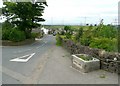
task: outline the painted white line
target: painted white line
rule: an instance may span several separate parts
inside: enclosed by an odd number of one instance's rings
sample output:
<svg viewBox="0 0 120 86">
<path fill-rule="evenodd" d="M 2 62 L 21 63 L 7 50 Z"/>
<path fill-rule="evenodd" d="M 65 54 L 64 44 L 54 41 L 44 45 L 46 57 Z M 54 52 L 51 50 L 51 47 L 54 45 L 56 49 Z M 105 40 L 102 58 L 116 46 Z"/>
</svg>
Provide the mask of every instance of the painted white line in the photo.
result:
<svg viewBox="0 0 120 86">
<path fill-rule="evenodd" d="M 14 59 L 10 60 L 10 61 L 23 62 L 27 62 L 34 54 L 35 56 L 35 53 L 31 53 L 33 54 L 29 54 L 21 57 L 18 57 Z M 26 59 L 24 59 L 25 57 Z M 27 57 L 28 58 L 26 58 L 26 57 Z"/>
<path fill-rule="evenodd" d="M 43 39 L 35 38 L 36 42 L 37 40 L 41 40 Z"/>
</svg>

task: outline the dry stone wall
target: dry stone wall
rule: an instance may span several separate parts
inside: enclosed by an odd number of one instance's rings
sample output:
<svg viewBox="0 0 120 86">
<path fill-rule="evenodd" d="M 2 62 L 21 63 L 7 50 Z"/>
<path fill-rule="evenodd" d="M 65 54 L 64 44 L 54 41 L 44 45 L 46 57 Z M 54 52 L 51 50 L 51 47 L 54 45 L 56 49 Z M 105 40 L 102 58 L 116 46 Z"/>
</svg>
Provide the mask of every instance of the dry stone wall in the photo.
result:
<svg viewBox="0 0 120 86">
<path fill-rule="evenodd" d="M 83 46 L 79 44 L 77 44 L 70 40 L 62 39 L 61 38 L 62 44 L 62 46 L 66 49 L 72 54 L 88 54 L 94 57 L 99 59 L 100 61 L 100 68 L 107 71 L 114 73 L 119 73 L 120 75 L 120 53 L 117 53 L 107 52 L 101 49 L 99 49 L 91 48 L 87 46 Z"/>
</svg>

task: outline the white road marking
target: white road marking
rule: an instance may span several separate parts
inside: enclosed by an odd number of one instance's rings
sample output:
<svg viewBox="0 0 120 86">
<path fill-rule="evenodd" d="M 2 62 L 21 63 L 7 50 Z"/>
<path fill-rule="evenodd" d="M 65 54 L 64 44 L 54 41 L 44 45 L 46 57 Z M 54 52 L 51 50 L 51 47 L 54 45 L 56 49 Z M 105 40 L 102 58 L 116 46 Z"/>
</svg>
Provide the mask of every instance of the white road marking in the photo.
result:
<svg viewBox="0 0 120 86">
<path fill-rule="evenodd" d="M 10 61 L 23 62 L 27 62 L 34 54 L 35 56 L 35 53 L 31 53 L 33 54 L 29 54 L 21 57 L 18 57 L 14 59 L 10 60 Z M 27 57 L 29 58 L 26 58 Z M 24 59 L 25 58 L 27 59 Z"/>
<path fill-rule="evenodd" d="M 43 40 L 41 39 L 35 38 L 35 40 Z"/>
</svg>

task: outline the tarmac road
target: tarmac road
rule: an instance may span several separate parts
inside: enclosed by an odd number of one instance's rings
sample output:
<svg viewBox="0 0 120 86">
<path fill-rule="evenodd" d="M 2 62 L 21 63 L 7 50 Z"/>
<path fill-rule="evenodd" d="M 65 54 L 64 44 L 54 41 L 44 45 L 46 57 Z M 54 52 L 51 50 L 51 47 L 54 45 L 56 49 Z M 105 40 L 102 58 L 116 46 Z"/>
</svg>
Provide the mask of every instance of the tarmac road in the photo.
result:
<svg viewBox="0 0 120 86">
<path fill-rule="evenodd" d="M 42 57 L 46 52 L 47 54 L 49 50 L 52 49 L 52 46 L 55 45 L 55 37 L 51 35 L 47 35 L 40 40 L 36 40 L 36 42 L 32 44 L 28 45 L 20 46 L 3 46 L 2 49 L 2 72 L 3 70 L 2 75 L 2 83 L 5 84 L 20 84 L 27 83 L 29 82 L 23 82 L 28 79 L 28 77 L 32 75 L 35 70 L 35 69 L 40 62 L 40 60 L 38 59 L 42 58 Z M 33 54 L 31 53 L 35 53 L 28 61 L 24 62 L 10 61 L 10 60 L 21 57 L 22 56 L 28 55 L 29 54 Z M 24 58 L 25 59 L 28 57 Z"/>
</svg>

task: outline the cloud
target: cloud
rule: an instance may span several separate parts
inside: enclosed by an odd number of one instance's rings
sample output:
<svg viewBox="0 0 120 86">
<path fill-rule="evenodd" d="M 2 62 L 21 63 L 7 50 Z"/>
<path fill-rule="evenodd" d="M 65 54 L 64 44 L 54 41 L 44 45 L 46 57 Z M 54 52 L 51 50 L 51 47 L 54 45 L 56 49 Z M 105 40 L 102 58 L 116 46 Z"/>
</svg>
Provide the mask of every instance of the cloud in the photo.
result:
<svg viewBox="0 0 120 86">
<path fill-rule="evenodd" d="M 53 19 L 60 21 L 58 20 L 63 20 L 60 18 L 64 18 L 66 20 L 68 19 L 71 20 L 69 19 L 73 20 L 77 18 L 78 17 L 92 17 L 96 16 L 96 18 L 101 17 L 109 17 L 114 18 L 112 17 L 117 17 L 118 4 L 119 0 L 103 0 L 105 1 L 101 0 L 68 0 L 70 1 L 66 0 L 47 0 L 48 6 L 47 8 L 46 6 L 45 12 L 43 17 L 48 20 L 52 19 L 50 18 L 55 18 Z M 50 20 L 49 22 L 51 22 Z M 72 20 L 71 22 L 73 22 Z"/>
<path fill-rule="evenodd" d="M 108 23 L 112 22 L 113 18 L 117 18 L 118 14 L 118 4 L 119 0 L 46 0 L 48 5 L 48 7 L 46 7 L 43 16 L 44 14 L 43 18 L 47 19 L 46 20 L 44 23 L 50 24 L 53 23 L 76 23 L 74 22 L 78 23 L 86 21 L 84 19 L 86 16 L 87 18 L 88 19 L 92 21 L 94 20 L 95 22 L 99 20 L 100 18 L 104 18 L 106 19 Z M 2 6 L 2 0 L 0 0 L 0 6 Z"/>
<path fill-rule="evenodd" d="M 4 1 L 0 0 L 0 8 L 2 8 L 3 2 Z"/>
</svg>

